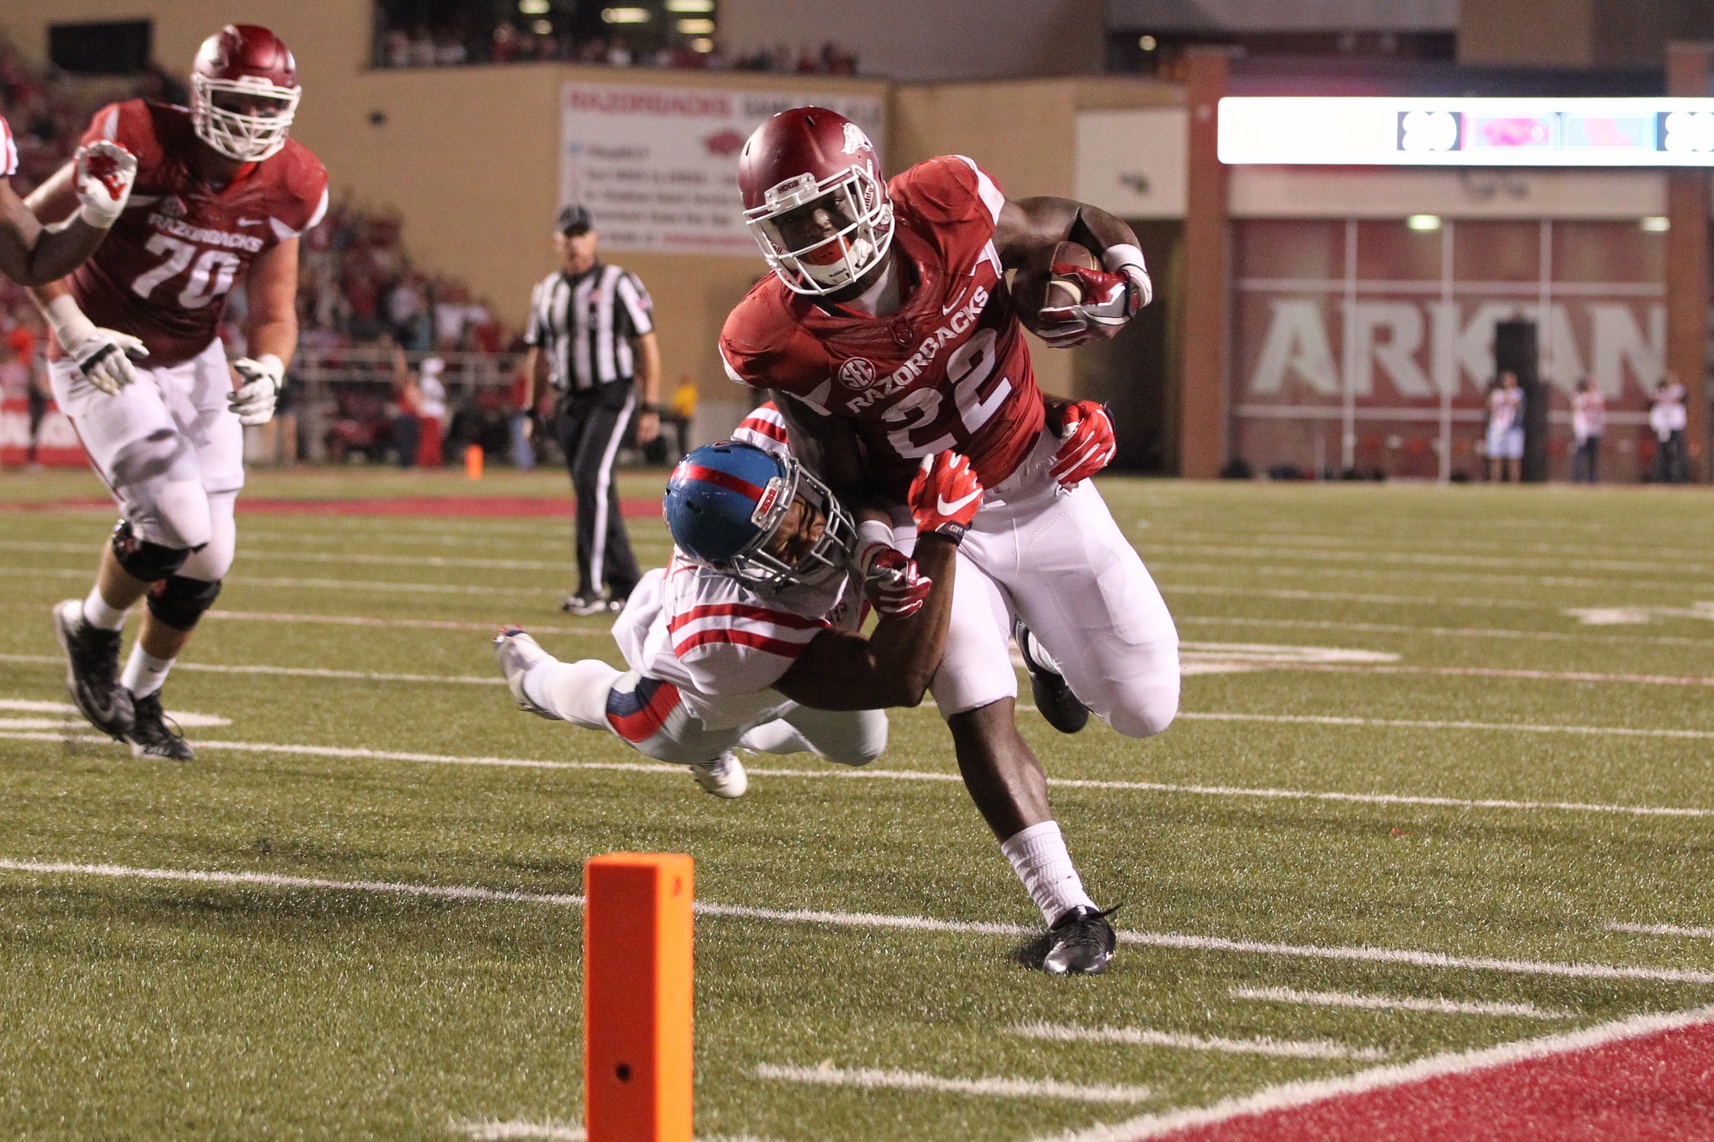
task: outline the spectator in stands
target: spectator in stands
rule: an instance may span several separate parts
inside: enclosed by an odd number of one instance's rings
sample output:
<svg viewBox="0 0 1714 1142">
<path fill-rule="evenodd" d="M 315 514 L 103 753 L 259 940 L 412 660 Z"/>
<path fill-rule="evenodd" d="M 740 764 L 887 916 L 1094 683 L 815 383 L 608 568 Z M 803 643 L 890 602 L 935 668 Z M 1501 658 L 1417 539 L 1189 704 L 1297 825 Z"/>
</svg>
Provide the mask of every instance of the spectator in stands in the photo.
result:
<svg viewBox="0 0 1714 1142">
<path fill-rule="evenodd" d="M 1689 468 L 1685 442 L 1687 411 L 1685 404 L 1685 388 L 1674 371 L 1669 369 L 1653 391 L 1649 422 L 1658 444 L 1651 478 L 1658 483 L 1683 483 L 1689 480 Z"/>
<path fill-rule="evenodd" d="M 1575 446 L 1572 468 L 1574 482 L 1597 483 L 1600 445 L 1604 433 L 1606 410 L 1604 397 L 1588 376 L 1579 380 L 1573 400 L 1573 430 Z"/>
<path fill-rule="evenodd" d="M 446 389 L 443 380 L 445 361 L 439 357 L 428 357 L 421 362 L 418 375 L 418 464 L 426 469 L 443 465 L 442 443 L 444 427 L 447 421 Z"/>
</svg>

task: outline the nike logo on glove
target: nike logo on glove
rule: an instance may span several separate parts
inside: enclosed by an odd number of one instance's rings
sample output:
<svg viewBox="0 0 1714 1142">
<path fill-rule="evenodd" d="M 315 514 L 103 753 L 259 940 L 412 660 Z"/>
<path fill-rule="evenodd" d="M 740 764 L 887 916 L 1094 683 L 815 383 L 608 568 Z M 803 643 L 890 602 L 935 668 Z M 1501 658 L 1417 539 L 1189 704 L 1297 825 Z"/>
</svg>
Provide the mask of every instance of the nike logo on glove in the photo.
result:
<svg viewBox="0 0 1714 1142">
<path fill-rule="evenodd" d="M 981 488 L 950 502 L 942 496 L 937 496 L 937 511 L 944 515 L 950 515 L 962 509 L 982 494 Z"/>
</svg>

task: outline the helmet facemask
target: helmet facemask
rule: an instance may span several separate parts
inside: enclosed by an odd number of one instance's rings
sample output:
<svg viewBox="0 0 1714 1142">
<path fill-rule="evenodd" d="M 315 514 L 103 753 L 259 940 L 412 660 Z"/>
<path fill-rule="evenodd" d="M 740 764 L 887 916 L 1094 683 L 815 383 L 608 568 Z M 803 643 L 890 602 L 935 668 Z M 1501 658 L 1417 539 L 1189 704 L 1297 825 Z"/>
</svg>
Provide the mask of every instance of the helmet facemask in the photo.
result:
<svg viewBox="0 0 1714 1142">
<path fill-rule="evenodd" d="M 783 181 L 766 191 L 764 205 L 745 211 L 745 219 L 762 250 L 767 263 L 787 287 L 800 295 L 823 296 L 843 290 L 881 262 L 890 245 L 893 229 L 892 208 L 883 183 L 867 166 L 859 163 L 818 182 L 809 172 Z"/>
<path fill-rule="evenodd" d="M 279 86 L 262 77 L 248 75 L 229 80 L 192 73 L 192 123 L 198 137 L 223 156 L 242 162 L 260 162 L 279 152 L 285 144 L 301 93 L 300 88 Z M 245 103 L 275 108 L 274 114 L 256 114 L 218 106 L 223 98 L 242 99 Z"/>
<path fill-rule="evenodd" d="M 795 585 L 818 587 L 847 572 L 856 546 L 856 526 L 853 518 L 825 484 L 807 471 L 795 458 L 781 456 L 782 474 L 769 481 L 768 494 L 761 499 L 750 521 L 759 529 L 756 538 L 741 551 L 714 569 L 730 574 L 758 590 L 773 592 Z M 824 523 L 820 537 L 790 561 L 767 550 L 790 513 L 791 506 L 800 499 L 822 516 Z"/>
</svg>

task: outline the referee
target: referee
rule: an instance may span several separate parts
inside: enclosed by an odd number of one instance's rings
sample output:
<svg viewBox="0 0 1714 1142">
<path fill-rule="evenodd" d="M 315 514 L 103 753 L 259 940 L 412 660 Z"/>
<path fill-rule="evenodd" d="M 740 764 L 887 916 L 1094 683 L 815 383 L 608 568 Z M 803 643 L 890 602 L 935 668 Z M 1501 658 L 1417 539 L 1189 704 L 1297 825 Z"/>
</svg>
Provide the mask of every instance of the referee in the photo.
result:
<svg viewBox="0 0 1714 1142">
<path fill-rule="evenodd" d="M 553 241 L 561 267 L 534 287 L 527 335 L 526 375 L 531 378 L 529 408 L 536 408 L 544 381 L 556 389 L 557 401 L 552 427 L 566 457 L 576 499 L 577 590 L 561 603 L 562 611 L 585 615 L 619 610 L 641 575 L 622 520 L 614 471 L 620 444 L 634 415 L 637 419 L 636 443 L 645 447 L 659 434 L 659 352 L 654 329 L 652 301 L 637 276 L 596 259 L 597 235 L 587 208 L 573 203 L 559 210 Z"/>
</svg>

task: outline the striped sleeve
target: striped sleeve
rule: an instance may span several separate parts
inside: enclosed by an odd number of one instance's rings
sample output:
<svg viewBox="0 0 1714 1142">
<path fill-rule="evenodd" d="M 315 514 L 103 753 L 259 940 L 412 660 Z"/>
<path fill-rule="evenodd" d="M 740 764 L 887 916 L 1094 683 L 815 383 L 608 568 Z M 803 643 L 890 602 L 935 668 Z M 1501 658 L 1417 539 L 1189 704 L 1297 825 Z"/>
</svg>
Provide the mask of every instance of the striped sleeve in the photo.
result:
<svg viewBox="0 0 1714 1142">
<path fill-rule="evenodd" d="M 9 178 L 17 172 L 19 159 L 15 140 L 8 123 L 4 117 L 0 115 L 0 178 Z"/>
<path fill-rule="evenodd" d="M 789 454 L 789 443 L 784 419 L 773 402 L 769 401 L 751 411 L 731 434 L 731 439 L 736 442 L 746 443 L 775 454 Z"/>
<path fill-rule="evenodd" d="M 539 347 L 544 341 L 543 319 L 542 314 L 543 307 L 542 303 L 546 282 L 538 282 L 532 292 L 528 322 L 524 340 L 527 347 Z"/>
<path fill-rule="evenodd" d="M 825 621 L 745 602 L 701 603 L 675 615 L 666 624 L 674 654 L 695 681 L 696 689 L 711 695 L 752 694 L 774 685 L 815 637 L 828 627 Z"/>
<path fill-rule="evenodd" d="M 633 273 L 625 272 L 617 279 L 616 292 L 623 304 L 634 333 L 640 336 L 654 331 L 652 299 L 638 277 Z"/>
</svg>

